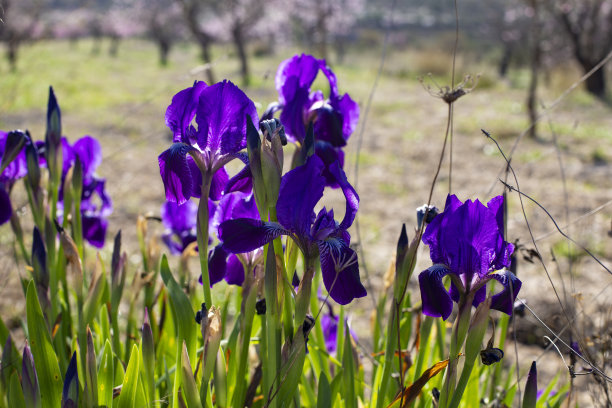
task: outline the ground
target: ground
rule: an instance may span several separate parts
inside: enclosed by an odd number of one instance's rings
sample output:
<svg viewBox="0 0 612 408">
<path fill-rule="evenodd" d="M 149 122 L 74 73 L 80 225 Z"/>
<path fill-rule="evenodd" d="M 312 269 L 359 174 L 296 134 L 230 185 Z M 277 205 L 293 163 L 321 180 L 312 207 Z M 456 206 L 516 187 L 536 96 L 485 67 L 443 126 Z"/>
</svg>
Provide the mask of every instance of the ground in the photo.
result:
<svg viewBox="0 0 612 408">
<path fill-rule="evenodd" d="M 169 146 L 170 136 L 164 124 L 164 111 L 175 93 L 204 77 L 195 48 L 183 44 L 173 50 L 169 67 L 159 67 L 153 45 L 140 41 L 123 41 L 117 58 L 91 53 L 91 44 L 85 41 L 74 44 L 65 42 L 39 43 L 23 48 L 18 73 L 10 73 L 4 61 L 0 62 L 0 129 L 28 128 L 35 139 L 43 139 L 48 85 L 53 85 L 62 108 L 63 132 L 72 141 L 88 133 L 101 141 L 105 159 L 97 172 L 108 180 L 107 188 L 114 201 L 108 240 L 121 228 L 128 251 L 137 265 L 136 219 L 139 214 L 158 214 L 164 196 L 156 156 Z M 333 65 L 341 92 L 348 92 L 361 106 L 361 120 L 347 147 L 345 169 L 360 195 L 359 234 L 353 226 L 352 238 L 363 250 L 361 271 L 370 295 L 376 296 L 382 287 L 382 277 L 392 259 L 402 223 L 406 223 L 410 236 L 414 234 L 417 207 L 426 202 L 440 156 L 447 118 L 447 104 L 430 92 L 416 79 L 429 71 L 450 72 L 451 56 L 426 51 L 390 50 L 366 118 L 366 106 L 379 64 L 379 49 L 351 51 L 343 63 Z M 567 96 L 552 110 L 545 110 L 579 74 L 570 66 L 548 73 L 548 85 L 539 95 L 546 115 L 538 124 L 538 139 L 521 138 L 511 161 L 522 191 L 537 200 L 575 241 L 595 254 L 605 265 L 611 265 L 612 171 L 612 118 L 609 107 L 578 89 Z M 452 174 L 449 180 L 449 144 L 431 203 L 442 208 L 452 179 L 452 190 L 461 200 L 477 198 L 484 202 L 502 192 L 505 162 L 493 142 L 480 131 L 485 128 L 500 144 L 506 155 L 528 124 L 524 110 L 526 74 L 518 69 L 507 79 L 498 79 L 493 62 L 472 63 L 466 55 L 458 63 L 457 76 L 482 74 L 476 88 L 455 103 L 452 148 Z M 574 325 L 594 347 L 612 334 L 606 324 L 611 314 L 612 276 L 576 246 L 569 247 L 546 213 L 524 198 L 525 213 L 553 284 L 567 308 L 578 313 Z M 535 257 L 532 264 L 521 259 L 518 274 L 524 284 L 519 297 L 558 332 L 567 323 L 542 264 Z M 24 314 L 24 302 L 12 253 L 10 227 L 0 227 L 0 277 L 0 315 L 17 329 Z M 296 50 L 288 50 L 252 60 L 253 84 L 244 90 L 261 112 L 276 96 L 274 77 L 278 63 Z M 543 335 L 550 335 L 528 312 L 526 318 L 517 318 L 515 332 L 522 342 L 519 349 L 520 373 L 527 370 L 532 359 L 542 355 Z M 516 193 L 509 194 L 508 239 L 534 249 Z M 354 302 L 347 310 L 367 352 L 372 296 Z M 228 78 L 240 84 L 237 62 L 225 46 L 215 49 L 213 68 L 218 79 Z M 539 366 L 545 380 L 565 369 L 558 353 L 549 351 Z M 343 212 L 340 192 L 331 191 L 325 204 Z M 449 85 L 449 77 L 438 76 L 422 80 L 435 91 L 436 84 Z M 416 273 L 430 265 L 427 248 L 421 248 Z M 150 224 L 151 234 L 161 234 L 161 225 Z M 513 350 L 507 349 L 508 362 L 515 360 Z M 577 382 L 583 387 L 590 377 L 580 377 Z M 110 248 L 108 244 L 101 255 L 108 260 Z M 410 289 L 418 292 L 414 277 Z M 518 186 L 510 176 L 507 183 Z"/>
</svg>

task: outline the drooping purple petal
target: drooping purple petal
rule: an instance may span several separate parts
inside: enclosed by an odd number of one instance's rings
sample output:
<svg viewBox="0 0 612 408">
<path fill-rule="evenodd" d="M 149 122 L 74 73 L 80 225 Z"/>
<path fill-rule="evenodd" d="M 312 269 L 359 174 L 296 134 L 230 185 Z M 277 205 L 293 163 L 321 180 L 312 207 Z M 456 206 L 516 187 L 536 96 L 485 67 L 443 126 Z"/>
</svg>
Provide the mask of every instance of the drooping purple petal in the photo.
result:
<svg viewBox="0 0 612 408">
<path fill-rule="evenodd" d="M 0 226 L 10 220 L 12 213 L 12 206 L 10 201 L 10 197 L 3 187 L 0 187 Z"/>
<path fill-rule="evenodd" d="M 221 245 L 217 245 L 209 252 L 208 259 L 208 267 L 210 283 L 211 288 L 216 282 L 222 281 L 226 274 L 227 262 L 227 258 L 229 254 Z"/>
<path fill-rule="evenodd" d="M 101 249 L 104 245 L 106 233 L 108 225 L 108 221 L 104 217 L 83 215 L 82 220 L 83 237 L 93 246 Z"/>
<path fill-rule="evenodd" d="M 327 187 L 337 188 L 339 187 L 337 179 L 330 171 L 329 168 L 336 163 L 342 168 L 344 164 L 344 153 L 342 149 L 332 146 L 329 142 L 317 140 L 315 143 L 315 153 L 323 162 L 325 166 L 322 174 L 325 178 Z"/>
<path fill-rule="evenodd" d="M 245 218 L 224 221 L 219 227 L 219 238 L 223 243 L 223 248 L 229 252 L 236 253 L 250 252 L 270 242 L 277 237 L 288 232 L 279 223 L 267 222 L 265 223 L 260 220 Z"/>
<path fill-rule="evenodd" d="M 276 207 L 278 220 L 285 228 L 302 236 L 307 236 L 311 225 L 314 219 L 314 207 L 322 197 L 325 185 L 325 179 L 321 174 L 323 167 L 323 163 L 317 156 L 312 155 L 305 164 L 290 171 L 282 177 L 279 192 L 279 196 Z"/>
<path fill-rule="evenodd" d="M 359 197 L 357 193 L 350 183 L 349 183 L 345 173 L 340 166 L 338 162 L 337 162 L 329 166 L 329 171 L 335 178 L 339 186 L 343 191 L 346 201 L 346 208 L 344 217 L 340 224 L 340 228 L 346 230 L 352 225 L 359 207 Z"/>
<path fill-rule="evenodd" d="M 363 297 L 367 295 L 366 289 L 360 281 L 357 254 L 346 245 L 329 245 L 329 241 L 318 241 L 321 264 L 321 270 L 324 284 L 331 298 L 341 305 L 345 305 L 351 302 L 355 298 Z"/>
<path fill-rule="evenodd" d="M 345 141 L 347 141 L 350 136 L 356 130 L 359 119 L 360 112 L 359 105 L 354 101 L 351 98 L 348 94 L 344 94 L 341 98 L 331 97 L 330 100 L 330 104 L 334 111 L 337 112 L 342 119 L 342 134 Z"/>
<path fill-rule="evenodd" d="M 310 107 L 309 116 L 311 114 L 315 116 L 316 120 L 314 124 L 314 129 L 317 140 L 325 141 L 336 147 L 342 147 L 346 145 L 346 140 L 343 131 L 343 119 L 340 113 L 336 110 L 326 101 L 320 101 Z"/>
<path fill-rule="evenodd" d="M 185 89 L 179 92 L 172 98 L 172 102 L 167 108 L 165 117 L 166 125 L 173 131 L 173 142 L 179 142 L 190 143 L 188 135 L 188 129 L 195 115 L 196 110 L 201 92 L 208 85 L 201 81 L 195 81 L 193 86 Z"/>
<path fill-rule="evenodd" d="M 196 122 L 198 126 L 198 134 L 197 141 L 199 148 L 223 155 L 236 153 L 246 147 L 246 119 L 250 116 L 254 124 L 259 125 L 258 115 L 254 103 L 235 85 L 229 81 L 225 80 L 206 88 L 201 92 L 196 112 Z"/>
<path fill-rule="evenodd" d="M 522 285 L 522 283 L 515 275 L 505 269 L 502 273 L 488 275 L 492 278 L 500 282 L 503 287 L 501 291 L 492 296 L 491 308 L 505 313 L 511 315 L 513 311 L 513 307 L 514 303 Z"/>
<path fill-rule="evenodd" d="M 242 264 L 236 255 L 231 254 L 227 259 L 226 273 L 224 278 L 228 284 L 236 285 L 241 286 L 244 281 L 245 277 L 245 273 L 244 268 Z"/>
<path fill-rule="evenodd" d="M 224 195 L 233 192 L 238 192 L 249 193 L 253 191 L 252 176 L 250 166 L 247 164 L 234 176 L 229 180 L 225 187 Z"/>
<path fill-rule="evenodd" d="M 223 221 L 240 218 L 246 218 L 259 219 L 259 215 L 253 194 L 247 194 L 239 192 L 235 192 L 224 195 L 222 199 L 221 199 L 213 217 L 211 217 L 211 224 L 215 230 L 216 230 Z"/>
<path fill-rule="evenodd" d="M 188 164 L 186 156 L 188 152 L 195 149 L 191 146 L 181 143 L 175 143 L 170 148 L 159 155 L 158 160 L 160 169 L 160 173 L 163 181 L 167 200 L 182 204 L 192 196 L 193 186 L 192 174 Z"/>
<path fill-rule="evenodd" d="M 429 268 L 419 274 L 419 283 L 421 295 L 423 311 L 424 314 L 433 317 L 442 317 L 445 321 L 450 315 L 453 308 L 453 302 L 441 279 L 452 271 L 443 266 L 437 264 Z"/>
<path fill-rule="evenodd" d="M 72 147 L 74 154 L 79 158 L 82 167 L 84 180 L 87 180 L 91 178 L 102 161 L 102 155 L 100 143 L 94 138 L 90 136 L 84 136 L 76 141 Z"/>
</svg>

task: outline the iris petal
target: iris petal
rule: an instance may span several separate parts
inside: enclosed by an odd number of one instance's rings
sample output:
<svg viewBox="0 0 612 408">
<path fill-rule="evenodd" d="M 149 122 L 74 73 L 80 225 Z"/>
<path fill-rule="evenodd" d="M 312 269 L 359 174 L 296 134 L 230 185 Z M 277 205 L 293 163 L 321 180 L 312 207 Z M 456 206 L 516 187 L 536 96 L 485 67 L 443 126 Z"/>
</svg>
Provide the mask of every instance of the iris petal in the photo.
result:
<svg viewBox="0 0 612 408">
<path fill-rule="evenodd" d="M 356 253 L 346 245 L 341 245 L 338 247 L 334 247 L 323 241 L 318 243 L 321 262 L 321 270 L 324 284 L 332 299 L 341 305 L 345 305 L 349 303 L 355 298 L 363 297 L 367 295 L 366 290 L 360 280 L 359 274 L 359 270 Z"/>
<path fill-rule="evenodd" d="M 499 310 L 511 316 L 513 309 L 513 305 L 520 290 L 522 283 L 514 274 L 506 270 L 501 273 L 488 275 L 492 278 L 496 280 L 502 284 L 503 288 L 500 292 L 492 296 L 491 309 Z"/>
<path fill-rule="evenodd" d="M 5 188 L 0 188 L 0 226 L 8 221 L 9 221 L 12 214 L 12 208 L 10 200 L 8 193 L 3 189 Z"/>
<path fill-rule="evenodd" d="M 173 142 L 179 142 L 190 143 L 188 135 L 189 126 L 194 117 L 198 102 L 201 93 L 207 85 L 201 81 L 196 81 L 192 87 L 183 90 L 179 92 L 172 98 L 172 102 L 167 108 L 165 117 L 166 125 L 173 131 Z"/>
<path fill-rule="evenodd" d="M 314 208 L 323 195 L 325 184 L 325 180 L 321 173 L 323 168 L 323 164 L 317 156 L 313 154 L 305 164 L 290 171 L 282 177 L 279 192 L 279 196 L 276 207 L 278 219 L 281 225 L 301 236 L 307 236 L 314 219 Z"/>
<path fill-rule="evenodd" d="M 259 124 L 258 115 L 254 103 L 232 82 L 226 80 L 208 87 L 201 92 L 196 112 L 196 122 L 198 126 L 198 132 L 197 143 L 201 150 L 208 149 L 213 152 L 223 155 L 236 153 L 246 147 L 246 121 L 249 116 L 255 124 Z"/>
<path fill-rule="evenodd" d="M 250 252 L 268 243 L 280 235 L 289 233 L 280 224 L 271 222 L 265 223 L 259 220 L 247 218 L 237 218 L 239 219 L 230 220 L 223 222 L 219 227 L 219 237 L 223 244 L 223 248 L 227 251 L 234 253 Z"/>
<path fill-rule="evenodd" d="M 242 264 L 236 255 L 230 254 L 227 260 L 227 266 L 226 268 L 225 279 L 228 284 L 231 284 L 241 286 L 244 281 L 245 277 L 245 273 L 244 268 Z"/>
<path fill-rule="evenodd" d="M 444 321 L 450 316 L 453 306 L 453 302 L 449 293 L 443 285 L 442 278 L 451 272 L 450 269 L 437 264 L 429 268 L 419 274 L 419 283 L 422 302 L 423 314 L 434 317 L 442 317 Z"/>
<path fill-rule="evenodd" d="M 188 164 L 186 156 L 188 152 L 195 149 L 188 145 L 181 143 L 175 143 L 167 150 L 161 153 L 158 158 L 160 172 L 164 185 L 167 200 L 182 204 L 192 196 L 193 186 L 192 174 Z"/>
</svg>

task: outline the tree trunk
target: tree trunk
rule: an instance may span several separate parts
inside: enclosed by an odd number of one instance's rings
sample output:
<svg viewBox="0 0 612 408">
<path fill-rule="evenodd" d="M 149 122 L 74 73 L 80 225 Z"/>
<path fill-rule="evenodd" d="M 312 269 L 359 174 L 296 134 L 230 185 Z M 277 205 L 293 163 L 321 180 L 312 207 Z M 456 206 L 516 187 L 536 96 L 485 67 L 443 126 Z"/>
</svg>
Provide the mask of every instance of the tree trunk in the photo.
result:
<svg viewBox="0 0 612 408">
<path fill-rule="evenodd" d="M 202 36 L 196 36 L 199 45 L 201 50 L 201 57 L 203 61 L 206 65 L 206 72 L 208 84 L 211 85 L 215 83 L 211 62 L 210 48 L 210 44 L 208 39 L 204 40 L 201 39 Z"/>
<path fill-rule="evenodd" d="M 11 40 L 10 39 L 7 45 L 7 53 L 6 53 L 11 72 L 16 72 L 17 70 L 17 63 L 18 55 L 19 41 Z"/>
<path fill-rule="evenodd" d="M 167 66 L 168 62 L 168 56 L 170 51 L 171 45 L 170 41 L 167 41 L 162 39 L 158 39 L 158 43 L 157 41 L 159 52 L 159 61 L 160 65 L 164 67 Z"/>
<path fill-rule="evenodd" d="M 540 68 L 541 50 L 540 41 L 539 16 L 537 0 L 532 0 L 531 5 L 534 12 L 531 25 L 532 41 L 532 45 L 530 65 L 530 81 L 528 90 L 527 105 L 528 115 L 530 127 L 529 134 L 531 138 L 537 138 L 537 96 L 538 76 Z"/>
<path fill-rule="evenodd" d="M 499 64 L 498 71 L 500 78 L 506 78 L 510 63 L 511 60 L 513 47 L 510 43 L 506 42 L 504 45 L 504 49 L 502 57 Z"/>
<path fill-rule="evenodd" d="M 236 23 L 232 30 L 232 35 L 238 56 L 240 61 L 242 81 L 243 86 L 248 86 L 250 83 L 250 75 L 248 63 L 248 58 L 245 41 L 240 22 Z"/>
</svg>

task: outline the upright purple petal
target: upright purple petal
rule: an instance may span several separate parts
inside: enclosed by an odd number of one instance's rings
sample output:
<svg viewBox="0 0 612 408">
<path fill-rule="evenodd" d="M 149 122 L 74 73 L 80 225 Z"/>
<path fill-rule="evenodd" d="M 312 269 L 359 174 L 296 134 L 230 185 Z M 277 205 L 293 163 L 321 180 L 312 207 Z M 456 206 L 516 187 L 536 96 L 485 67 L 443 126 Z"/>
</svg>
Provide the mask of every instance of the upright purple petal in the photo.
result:
<svg viewBox="0 0 612 408">
<path fill-rule="evenodd" d="M 254 103 L 232 82 L 226 80 L 203 89 L 200 95 L 198 106 L 196 110 L 196 122 L 198 126 L 198 145 L 202 150 L 206 150 L 223 155 L 236 153 L 246 147 L 246 121 L 249 116 L 257 126 L 259 122 L 258 115 Z"/>
<path fill-rule="evenodd" d="M 83 171 L 83 177 L 85 181 L 91 178 L 102 161 L 102 155 L 100 143 L 94 138 L 90 136 L 84 136 L 76 141 L 72 147 L 74 153 L 79 159 L 81 163 Z"/>
<path fill-rule="evenodd" d="M 181 143 L 175 143 L 170 148 L 159 155 L 158 160 L 160 169 L 160 173 L 163 181 L 167 200 L 182 204 L 191 197 L 193 189 L 192 173 L 188 165 L 186 156 L 190 150 L 195 150 L 191 146 Z"/>
<path fill-rule="evenodd" d="M 325 185 L 325 180 L 321 173 L 323 169 L 323 163 L 316 155 L 312 155 L 305 164 L 290 171 L 282 177 L 279 192 L 279 196 L 276 207 L 278 220 L 283 227 L 302 236 L 307 236 L 311 225 L 314 219 L 314 207 L 322 197 Z"/>
<path fill-rule="evenodd" d="M 337 112 L 342 119 L 342 134 L 346 142 L 351 134 L 356 130 L 359 119 L 360 111 L 359 105 L 354 101 L 351 98 L 348 94 L 344 94 L 341 98 L 330 98 L 330 104 L 335 112 Z"/>
<path fill-rule="evenodd" d="M 270 242 L 277 237 L 288 232 L 280 224 L 269 222 L 265 223 L 260 220 L 245 218 L 238 218 L 240 219 L 229 220 L 222 223 L 219 227 L 219 238 L 223 243 L 223 248 L 227 251 L 233 253 L 242 253 L 252 251 Z"/>
<path fill-rule="evenodd" d="M 189 143 L 189 139 L 187 134 L 189 126 L 194 118 L 199 99 L 201 93 L 207 85 L 201 81 L 195 81 L 193 86 L 185 89 L 179 92 L 173 97 L 172 102 L 167 108 L 165 117 L 166 125 L 173 131 L 173 142 L 180 142 Z"/>
<path fill-rule="evenodd" d="M 423 312 L 426 315 L 434 317 L 442 317 L 444 321 L 450 316 L 453 306 L 453 302 L 441 279 L 452 271 L 438 264 L 429 268 L 419 274 L 419 283 L 421 295 Z"/>
<path fill-rule="evenodd" d="M 514 303 L 522 285 L 522 283 L 515 275 L 505 269 L 502 273 L 488 275 L 502 284 L 503 289 L 492 297 L 491 309 L 499 310 L 509 315 L 511 315 L 513 311 L 513 307 Z"/>
<path fill-rule="evenodd" d="M 321 264 L 321 270 L 324 284 L 331 298 L 341 305 L 346 305 L 356 298 L 363 297 L 367 295 L 366 289 L 360 281 L 357 254 L 346 245 L 338 245 L 332 246 L 325 242 L 319 242 L 319 248 Z"/>
</svg>

